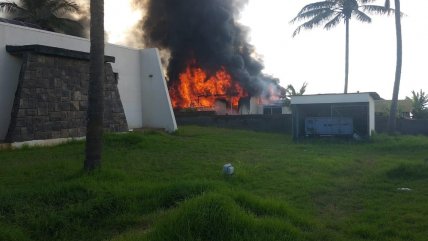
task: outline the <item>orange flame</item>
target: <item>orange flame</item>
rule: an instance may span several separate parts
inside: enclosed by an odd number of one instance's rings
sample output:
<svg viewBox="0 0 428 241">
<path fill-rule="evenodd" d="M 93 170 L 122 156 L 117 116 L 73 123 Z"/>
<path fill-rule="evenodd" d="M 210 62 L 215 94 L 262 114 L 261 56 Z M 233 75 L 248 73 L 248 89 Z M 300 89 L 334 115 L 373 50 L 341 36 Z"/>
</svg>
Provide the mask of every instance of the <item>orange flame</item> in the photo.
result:
<svg viewBox="0 0 428 241">
<path fill-rule="evenodd" d="M 179 76 L 179 81 L 176 82 L 171 86 L 169 91 L 173 107 L 176 108 L 186 108 L 209 109 L 214 109 L 217 100 L 221 99 L 228 102 L 228 106 L 232 105 L 232 108 L 237 109 L 239 100 L 242 97 L 247 96 L 247 94 L 241 86 L 236 82 L 234 82 L 231 76 L 224 67 L 217 71 L 213 76 L 209 77 L 205 71 L 199 67 L 194 67 L 194 64 L 189 64 L 186 69 Z"/>
</svg>

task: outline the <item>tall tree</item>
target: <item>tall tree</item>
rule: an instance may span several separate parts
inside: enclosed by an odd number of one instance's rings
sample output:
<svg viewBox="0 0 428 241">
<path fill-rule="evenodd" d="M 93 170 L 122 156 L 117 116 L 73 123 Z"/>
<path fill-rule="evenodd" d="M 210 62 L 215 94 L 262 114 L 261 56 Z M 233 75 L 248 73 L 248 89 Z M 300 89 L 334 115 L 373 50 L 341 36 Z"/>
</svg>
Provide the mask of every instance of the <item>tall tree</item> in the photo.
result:
<svg viewBox="0 0 428 241">
<path fill-rule="evenodd" d="M 286 89 L 286 94 L 289 96 L 303 95 L 306 91 L 306 90 L 308 83 L 306 82 L 305 81 L 302 85 L 302 86 L 299 91 L 299 92 L 296 91 L 293 85 L 289 84 Z"/>
<path fill-rule="evenodd" d="M 65 0 L 20 0 L 18 4 L 14 2 L 0 2 L 0 11 L 4 12 L 8 14 L 8 18 L 37 25 L 46 30 L 68 34 L 79 35 L 80 37 L 83 33 L 83 26 L 78 21 L 71 18 L 71 14 L 80 14 L 80 9 L 79 5 L 71 1 Z"/>
<path fill-rule="evenodd" d="M 409 98 L 412 102 L 412 110 L 413 118 L 418 119 L 423 119 L 428 118 L 428 94 L 426 94 L 422 89 L 418 92 L 412 91 L 412 96 L 411 98 L 407 97 L 408 100 Z"/>
<path fill-rule="evenodd" d="M 388 130 L 389 134 L 393 134 L 396 130 L 396 117 L 398 106 L 398 98 L 401 78 L 402 60 L 402 43 L 401 20 L 401 8 L 399 0 L 395 0 L 395 21 L 396 29 L 397 51 L 396 68 L 394 85 L 391 105 L 389 118 L 388 125 Z M 386 0 L 385 7 L 390 7 L 390 0 Z"/>
<path fill-rule="evenodd" d="M 90 24 L 90 40 L 91 44 L 90 49 L 90 79 L 88 96 L 89 100 L 87 115 L 86 151 L 86 155 L 84 163 L 84 169 L 87 171 L 92 171 L 100 167 L 101 163 L 103 128 L 104 98 L 104 78 L 105 80 L 104 64 L 104 0 L 90 0 L 90 13 L 91 17 Z"/>
<path fill-rule="evenodd" d="M 301 29 L 312 29 L 320 25 L 324 25 L 325 30 L 329 30 L 336 26 L 342 21 L 344 22 L 346 28 L 345 37 L 346 46 L 345 49 L 345 82 L 344 93 L 348 92 L 349 59 L 349 43 L 350 21 L 352 17 L 362 22 L 371 23 L 371 18 L 365 13 L 378 14 L 390 14 L 393 10 L 384 6 L 371 5 L 367 3 L 373 2 L 376 0 L 326 0 L 313 3 L 307 5 L 302 8 L 295 18 L 291 20 L 292 23 L 299 21 L 307 21 L 297 27 L 293 34 L 293 37 L 300 33 Z"/>
</svg>

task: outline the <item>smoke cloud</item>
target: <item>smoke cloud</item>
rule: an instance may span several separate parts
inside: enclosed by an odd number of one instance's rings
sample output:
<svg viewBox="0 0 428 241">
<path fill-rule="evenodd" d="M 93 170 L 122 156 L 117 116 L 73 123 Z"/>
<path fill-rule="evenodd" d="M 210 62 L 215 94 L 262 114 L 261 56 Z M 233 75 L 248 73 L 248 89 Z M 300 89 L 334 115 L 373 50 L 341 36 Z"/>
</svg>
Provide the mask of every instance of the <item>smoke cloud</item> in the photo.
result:
<svg viewBox="0 0 428 241">
<path fill-rule="evenodd" d="M 90 28 L 90 13 L 89 0 L 78 0 L 74 1 L 79 5 L 80 10 L 79 13 L 71 14 L 65 17 L 75 20 L 82 26 L 82 29 L 78 29 L 72 30 L 74 31 L 69 34 L 73 35 L 86 38 L 89 38 Z"/>
<path fill-rule="evenodd" d="M 262 73 L 264 67 L 261 59 L 257 58 L 253 46 L 248 43 L 248 37 L 249 29 L 237 22 L 240 12 L 248 0 L 135 0 L 135 4 L 145 10 L 145 16 L 140 24 L 143 29 L 143 40 L 146 47 L 155 47 L 167 52 L 169 57 L 167 74 L 170 84 L 179 80 L 179 74 L 183 72 L 191 60 L 195 60 L 199 66 L 211 75 L 223 67 L 231 74 L 234 80 L 239 82 L 248 93 L 253 96 L 269 95 L 273 90 L 266 91 L 267 86 L 275 86 L 279 89 L 278 80 Z"/>
</svg>

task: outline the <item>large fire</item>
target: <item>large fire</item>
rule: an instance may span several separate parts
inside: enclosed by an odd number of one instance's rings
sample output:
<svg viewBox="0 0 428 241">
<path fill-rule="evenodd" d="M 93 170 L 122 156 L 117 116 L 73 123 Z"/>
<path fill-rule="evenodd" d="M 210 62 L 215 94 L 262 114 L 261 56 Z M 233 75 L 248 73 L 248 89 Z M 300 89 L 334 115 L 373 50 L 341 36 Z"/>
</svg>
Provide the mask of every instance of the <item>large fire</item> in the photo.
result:
<svg viewBox="0 0 428 241">
<path fill-rule="evenodd" d="M 242 97 L 248 96 L 243 88 L 237 82 L 233 81 L 231 76 L 224 67 L 220 68 L 214 75 L 210 76 L 201 68 L 196 66 L 194 63 L 190 63 L 184 71 L 179 76 L 179 81 L 174 82 L 170 87 L 169 91 L 173 107 L 181 109 L 192 108 L 200 110 L 212 110 L 215 108 L 216 102 L 220 100 L 226 102 L 228 107 L 232 109 L 237 109 L 239 100 Z"/>
</svg>

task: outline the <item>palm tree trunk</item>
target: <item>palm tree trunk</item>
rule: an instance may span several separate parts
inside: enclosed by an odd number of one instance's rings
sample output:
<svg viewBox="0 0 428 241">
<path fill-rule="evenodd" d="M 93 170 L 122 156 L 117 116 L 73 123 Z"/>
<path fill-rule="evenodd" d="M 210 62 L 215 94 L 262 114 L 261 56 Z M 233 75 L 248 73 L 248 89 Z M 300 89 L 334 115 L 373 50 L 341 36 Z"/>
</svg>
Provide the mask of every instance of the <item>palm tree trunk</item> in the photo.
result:
<svg viewBox="0 0 428 241">
<path fill-rule="evenodd" d="M 388 124 L 388 130 L 389 134 L 393 134 L 396 130 L 396 119 L 398 104 L 398 97 L 400 85 L 401 76 L 402 60 L 402 43 L 401 20 L 401 8 L 399 0 L 395 0 L 395 19 L 396 27 L 397 49 L 397 56 L 396 69 L 394 86 L 392 99 L 390 112 Z"/>
<path fill-rule="evenodd" d="M 105 77 L 104 68 L 104 0 L 90 0 L 91 26 L 90 39 L 91 43 L 90 52 L 90 74 L 88 98 L 87 126 L 86 141 L 86 155 L 84 165 L 84 169 L 87 171 L 92 171 L 100 167 L 101 161 L 102 146 L 103 126 L 104 98 L 104 81 Z"/>
<path fill-rule="evenodd" d="M 346 42 L 345 59 L 345 82 L 344 93 L 346 94 L 348 91 L 348 83 L 349 65 L 349 19 L 345 19 L 346 29 Z"/>
</svg>

